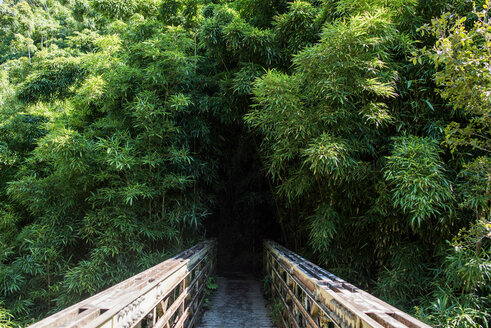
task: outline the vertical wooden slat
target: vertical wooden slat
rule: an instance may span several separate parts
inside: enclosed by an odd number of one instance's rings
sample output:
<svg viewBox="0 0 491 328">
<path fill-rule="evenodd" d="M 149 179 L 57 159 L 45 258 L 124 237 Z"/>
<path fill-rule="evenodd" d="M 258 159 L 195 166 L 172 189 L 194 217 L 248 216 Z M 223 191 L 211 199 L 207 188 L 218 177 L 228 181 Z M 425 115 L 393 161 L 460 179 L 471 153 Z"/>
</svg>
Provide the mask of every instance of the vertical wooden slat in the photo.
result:
<svg viewBox="0 0 491 328">
<path fill-rule="evenodd" d="M 27 328 L 59 328 L 63 327 L 110 328 L 124 328 L 141 327 L 143 323 L 150 324 L 154 327 L 171 327 L 170 319 L 175 317 L 175 324 L 182 324 L 187 321 L 190 314 L 197 315 L 197 310 L 189 311 L 194 302 L 187 302 L 191 293 L 203 291 L 198 285 L 202 284 L 212 272 L 213 268 L 208 265 L 210 262 L 214 266 L 216 253 L 216 241 L 210 240 L 199 244 L 166 261 L 120 283 L 104 291 L 36 323 Z"/>
<path fill-rule="evenodd" d="M 284 308 L 282 320 L 285 326 L 321 328 L 331 326 L 346 328 L 431 328 L 429 326 L 394 307 L 361 290 L 272 241 L 265 241 L 264 245 L 265 251 L 265 267 L 276 295 L 282 301 Z"/>
</svg>

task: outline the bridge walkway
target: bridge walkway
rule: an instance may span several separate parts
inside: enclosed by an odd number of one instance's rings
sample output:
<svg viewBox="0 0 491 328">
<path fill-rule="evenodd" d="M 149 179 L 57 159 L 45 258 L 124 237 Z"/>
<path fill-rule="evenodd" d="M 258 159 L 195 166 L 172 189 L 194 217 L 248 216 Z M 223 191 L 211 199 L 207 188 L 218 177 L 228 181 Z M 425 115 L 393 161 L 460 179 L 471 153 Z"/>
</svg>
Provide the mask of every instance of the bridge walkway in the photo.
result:
<svg viewBox="0 0 491 328">
<path fill-rule="evenodd" d="M 271 328 L 275 327 L 272 322 L 266 302 L 263 295 L 262 287 L 262 283 L 250 275 L 242 273 L 223 273 L 217 278 L 218 290 L 210 297 L 210 308 L 204 312 L 201 321 L 196 328 L 247 328 L 251 327 L 262 328 Z"/>
<path fill-rule="evenodd" d="M 251 275 L 237 273 L 219 273 L 217 292 L 211 296 L 211 308 L 201 316 L 203 305 L 207 297 L 205 288 L 216 267 L 216 240 L 207 240 L 167 260 L 101 292 L 33 324 L 30 328 L 212 328 L 274 328 L 261 288 L 262 283 Z M 430 328 L 431 327 L 336 276 L 273 241 L 265 241 L 264 246 L 264 267 L 267 277 L 268 287 L 279 307 L 275 307 L 279 326 L 293 328 Z M 235 270 L 229 265 L 229 271 Z"/>
</svg>

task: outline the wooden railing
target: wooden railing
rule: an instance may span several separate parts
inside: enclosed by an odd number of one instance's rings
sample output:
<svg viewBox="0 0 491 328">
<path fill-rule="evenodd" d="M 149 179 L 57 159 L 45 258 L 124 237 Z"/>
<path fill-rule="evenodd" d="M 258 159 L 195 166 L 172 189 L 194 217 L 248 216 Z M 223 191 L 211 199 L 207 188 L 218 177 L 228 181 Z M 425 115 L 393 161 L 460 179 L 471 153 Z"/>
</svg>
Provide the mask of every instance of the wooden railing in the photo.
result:
<svg viewBox="0 0 491 328">
<path fill-rule="evenodd" d="M 407 314 L 348 283 L 274 242 L 265 241 L 265 267 L 269 282 L 275 298 L 280 300 L 281 304 L 279 312 L 283 327 L 294 328 L 304 328 L 308 327 L 317 328 L 325 327 L 358 328 L 372 327 L 377 328 L 431 328 Z"/>
<path fill-rule="evenodd" d="M 214 269 L 216 261 L 216 241 L 207 241 L 197 245 L 182 253 L 81 302 L 51 316 L 31 326 L 31 328 L 72 327 L 84 327 L 91 328 L 102 327 L 106 328 L 158 327 L 173 328 L 194 326 L 205 298 L 204 289 L 208 278 Z"/>
</svg>

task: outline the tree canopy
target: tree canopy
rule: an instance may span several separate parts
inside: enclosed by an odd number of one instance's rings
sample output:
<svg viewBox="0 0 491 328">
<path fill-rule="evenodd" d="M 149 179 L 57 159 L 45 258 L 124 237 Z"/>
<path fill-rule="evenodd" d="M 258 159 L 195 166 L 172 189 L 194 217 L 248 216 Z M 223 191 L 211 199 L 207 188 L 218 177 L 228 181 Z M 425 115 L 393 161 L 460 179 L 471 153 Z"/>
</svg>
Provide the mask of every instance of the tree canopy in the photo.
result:
<svg viewBox="0 0 491 328">
<path fill-rule="evenodd" d="M 437 327 L 487 327 L 491 319 L 491 141 L 491 25 L 488 1 L 450 0 L 293 0 L 5 0 L 0 2 L 0 325 L 28 324 L 135 274 L 225 227 L 232 226 L 228 242 L 245 242 L 248 236 L 275 237 L 281 242 L 338 275 Z"/>
</svg>

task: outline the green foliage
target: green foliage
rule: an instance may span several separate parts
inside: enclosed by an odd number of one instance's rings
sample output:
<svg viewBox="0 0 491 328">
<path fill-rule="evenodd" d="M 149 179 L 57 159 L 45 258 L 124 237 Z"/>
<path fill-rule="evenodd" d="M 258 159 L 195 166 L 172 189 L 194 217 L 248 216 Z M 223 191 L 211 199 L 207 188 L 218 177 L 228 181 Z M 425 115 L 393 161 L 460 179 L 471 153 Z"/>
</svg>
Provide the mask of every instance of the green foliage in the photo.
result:
<svg viewBox="0 0 491 328">
<path fill-rule="evenodd" d="M 490 132 L 489 109 L 489 51 L 491 32 L 488 9 L 489 1 L 484 1 L 472 6 L 455 6 L 455 12 L 444 13 L 441 17 L 432 19 L 431 24 L 426 24 L 420 29 L 421 33 L 429 33 L 437 40 L 432 47 L 422 49 L 419 56 L 414 59 L 420 61 L 429 59 L 436 67 L 435 80 L 438 87 L 437 91 L 450 105 L 452 120 L 445 128 L 444 142 L 449 148 L 451 152 L 462 164 L 457 166 L 457 179 L 456 188 L 460 208 L 468 210 L 473 213 L 475 218 L 468 228 L 464 226 L 460 232 L 453 238 L 445 254 L 445 259 L 433 298 L 430 306 L 421 309 L 421 316 L 447 327 L 488 327 L 490 320 L 490 307 L 489 290 L 491 254 L 489 246 L 490 184 L 490 174 L 489 140 Z"/>
<path fill-rule="evenodd" d="M 363 108 L 377 106 L 379 113 L 373 114 L 379 121 L 388 116 L 383 101 L 394 96 L 395 74 L 383 59 L 389 60 L 388 44 L 396 33 L 391 27 L 383 10 L 377 10 L 373 15 L 368 13 L 362 16 L 356 16 L 347 21 L 339 21 L 325 26 L 320 43 L 301 51 L 294 59 L 295 72 L 292 76 L 272 70 L 255 83 L 254 94 L 258 107 L 246 114 L 246 121 L 264 133 L 268 173 L 278 182 L 278 192 L 287 199 L 291 207 L 302 202 L 303 211 L 309 213 L 311 243 L 315 249 L 327 250 L 328 241 L 340 230 L 338 224 L 353 215 L 348 209 L 339 214 L 339 205 L 327 206 L 334 199 L 353 198 L 366 177 L 369 169 L 369 160 L 365 157 L 373 154 L 371 141 L 367 140 L 373 133 Z M 321 198 L 312 202 L 311 193 L 317 193 Z M 380 105 L 374 105 L 374 98 Z"/>
<path fill-rule="evenodd" d="M 423 221 L 433 218 L 443 221 L 450 219 L 444 215 L 451 215 L 453 199 L 451 183 L 445 175 L 443 164 L 439 157 L 440 150 L 436 140 L 411 136 L 395 138 L 394 149 L 391 155 L 387 157 L 387 162 L 384 175 L 386 180 L 392 188 L 391 192 L 395 207 L 400 208 L 403 213 L 409 214 L 412 226 L 421 226 Z"/>
<path fill-rule="evenodd" d="M 464 115 L 466 119 L 462 122 L 453 122 L 446 127 L 446 142 L 454 152 L 459 147 L 469 146 L 483 151 L 487 153 L 491 152 L 491 146 L 489 137 L 491 133 L 490 106 L 491 99 L 489 93 L 491 82 L 491 74 L 489 68 L 489 64 L 491 60 L 491 26 L 489 19 L 488 8 L 491 4 L 488 0 L 481 11 L 474 8 L 470 27 L 466 26 L 466 16 L 459 18 L 452 17 L 450 13 L 443 15 L 438 19 L 432 20 L 432 25 L 426 25 L 422 31 L 430 31 L 437 39 L 433 50 L 423 51 L 434 62 L 437 68 L 442 68 L 435 75 L 435 81 L 440 88 L 439 92 L 443 98 L 449 101 L 454 109 Z"/>
<path fill-rule="evenodd" d="M 146 17 L 155 17 L 158 13 L 159 8 L 161 1 L 159 0 L 131 0 L 127 1 L 109 0 L 91 0 L 90 3 L 93 8 L 98 12 L 107 17 L 111 19 L 127 19 L 135 14 L 140 14 Z"/>
<path fill-rule="evenodd" d="M 2 123 L 0 131 L 1 169 L 0 197 L 8 205 L 1 212 L 1 241 L 2 257 L 0 294 L 15 317 L 33 320 L 49 311 L 61 308 L 117 282 L 162 260 L 200 237 L 197 233 L 210 210 L 201 192 L 213 178 L 213 169 L 199 153 L 207 153 L 209 128 L 206 117 L 194 104 L 199 97 L 195 43 L 192 32 L 181 28 L 170 28 L 133 17 L 132 25 L 112 34 L 84 30 L 86 34 L 74 33 L 66 44 L 69 48 L 36 53 L 23 75 L 25 79 L 15 77 L 15 68 L 8 62 L 1 82 L 8 88 L 2 93 Z M 143 11 L 149 3 L 141 1 Z M 15 82 L 11 91 L 9 79 Z"/>
<path fill-rule="evenodd" d="M 181 25 L 187 28 L 193 29 L 197 29 L 201 18 L 199 14 L 200 2 L 201 1 L 195 0 L 178 1 L 174 0 L 162 0 L 159 11 L 160 15 L 160 19 L 166 24 L 171 25 Z"/>
<path fill-rule="evenodd" d="M 468 230 L 462 229 L 459 233 L 453 240 L 451 244 L 453 248 L 446 257 L 447 264 L 446 274 L 448 284 L 457 290 L 478 292 L 483 288 L 483 295 L 489 293 L 489 282 L 491 278 L 490 245 L 489 235 L 491 231 L 491 226 L 489 222 L 479 221 Z"/>
<path fill-rule="evenodd" d="M 209 309 L 211 304 L 210 297 L 218 288 L 218 285 L 216 281 L 215 283 L 216 278 L 214 277 L 208 277 L 208 278 L 206 282 L 204 293 L 205 291 L 204 307 Z"/>
<path fill-rule="evenodd" d="M 438 286 L 433 296 L 436 301 L 432 301 L 430 305 L 420 310 L 420 315 L 428 320 L 435 322 L 440 322 L 440 326 L 447 327 L 489 327 L 491 316 L 489 309 L 491 305 L 490 295 L 491 267 L 491 226 L 489 221 L 479 220 L 468 229 L 463 229 L 454 237 L 446 254 L 443 274 L 437 282 Z"/>
<path fill-rule="evenodd" d="M 274 322 L 276 325 L 280 326 L 283 324 L 282 317 L 284 309 L 285 311 L 283 303 L 280 299 L 276 298 L 277 299 L 270 300 L 270 312 Z"/>
<path fill-rule="evenodd" d="M 283 0 L 239 0 L 234 3 L 235 6 L 239 11 L 242 17 L 246 19 L 252 23 L 252 25 L 259 27 L 268 27 L 272 22 L 273 17 L 277 14 L 280 14 L 287 10 L 287 1 Z"/>
<path fill-rule="evenodd" d="M 453 266 L 444 255 L 448 249 L 445 243 L 461 228 L 468 226 L 476 219 L 468 211 L 475 211 L 477 218 L 489 219 L 489 201 L 488 154 L 479 151 L 469 154 L 454 147 L 452 152 L 441 146 L 447 132 L 447 145 L 454 113 L 445 113 L 446 100 L 451 101 L 450 91 L 465 99 L 464 89 L 457 86 L 467 73 L 454 65 L 461 65 L 465 52 L 447 58 L 455 64 L 448 67 L 447 82 L 457 81 L 454 89 L 437 93 L 431 79 L 434 71 L 428 64 L 417 73 L 408 60 L 415 47 L 416 29 L 431 17 L 424 16 L 408 17 L 421 8 L 422 4 L 393 1 L 331 1 L 331 10 L 321 10 L 301 32 L 315 31 L 315 23 L 327 18 L 319 41 L 311 46 L 307 43 L 292 59 L 294 66 L 292 71 L 270 70 L 254 83 L 253 93 L 256 104 L 245 116 L 246 122 L 263 136 L 262 151 L 267 172 L 275 183 L 277 196 L 285 207 L 278 212 L 285 242 L 291 245 L 309 245 L 317 258 L 338 274 L 365 287 L 373 286 L 373 282 L 359 277 L 375 277 L 375 293 L 405 309 L 434 302 L 442 287 L 447 298 L 452 292 L 443 288 L 449 283 L 439 279 Z M 421 316 L 434 323 L 458 324 L 474 326 L 485 322 L 487 301 L 473 297 L 471 290 L 463 290 L 460 299 L 474 299 L 456 312 L 448 312 L 442 316 Z M 478 260 L 465 259 L 468 280 L 478 283 L 480 274 L 486 275 L 489 255 Z M 276 19 L 279 24 L 285 21 L 300 7 L 315 12 L 315 7 L 295 2 L 288 13 Z M 481 23 L 480 33 L 484 33 L 484 21 L 481 15 Z M 484 108 L 489 107 L 485 101 L 478 104 Z M 437 71 L 437 84 L 443 78 Z M 441 56 L 446 52 L 438 51 L 433 56 Z M 489 122 L 482 122 L 482 127 L 489 128 Z M 462 11 L 469 7 L 454 5 Z M 466 163 L 467 158 L 474 158 L 475 162 Z M 290 43 L 284 43 L 281 48 L 288 48 Z M 290 53 L 297 52 L 294 45 Z M 428 290 L 435 291 L 429 297 Z"/>
<path fill-rule="evenodd" d="M 20 86 L 17 95 L 20 100 L 31 102 L 41 100 L 45 100 L 55 98 L 62 98 L 69 95 L 70 87 L 78 80 L 84 78 L 85 74 L 84 69 L 81 65 L 80 61 L 76 59 L 70 59 L 58 58 L 50 61 L 43 62 L 35 73 L 29 75 L 23 85 Z"/>
<path fill-rule="evenodd" d="M 318 35 L 320 31 L 322 21 L 319 17 L 319 9 L 307 2 L 300 1 L 297 1 L 289 3 L 289 10 L 282 15 L 276 15 L 274 25 L 276 38 L 282 42 L 280 46 L 285 53 L 286 51 L 285 58 L 289 58 L 293 54 L 306 47 L 314 44 L 314 42 L 318 40 Z"/>
<path fill-rule="evenodd" d="M 337 0 L 314 1 L 104 0 L 4 1 L 0 9 L 0 301 L 21 324 L 27 324 L 159 262 L 203 237 L 211 226 L 223 234 L 233 231 L 224 248 L 242 243 L 237 251 L 243 258 L 256 254 L 244 254 L 250 235 L 261 239 L 270 230 L 280 230 L 282 242 L 343 277 L 438 327 L 486 327 L 490 319 L 490 171 L 489 143 L 490 35 L 488 3 L 467 1 Z M 12 325 L 9 313 L 0 308 L 0 325 Z M 207 290 L 216 288 L 212 281 L 207 283 Z"/>
<path fill-rule="evenodd" d="M 4 308 L 0 306 L 0 327 L 4 328 L 8 328 L 15 327 L 14 323 L 12 321 L 12 317 Z"/>
</svg>

